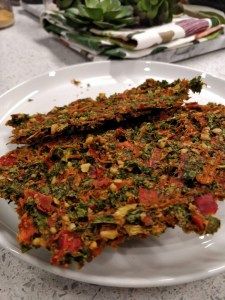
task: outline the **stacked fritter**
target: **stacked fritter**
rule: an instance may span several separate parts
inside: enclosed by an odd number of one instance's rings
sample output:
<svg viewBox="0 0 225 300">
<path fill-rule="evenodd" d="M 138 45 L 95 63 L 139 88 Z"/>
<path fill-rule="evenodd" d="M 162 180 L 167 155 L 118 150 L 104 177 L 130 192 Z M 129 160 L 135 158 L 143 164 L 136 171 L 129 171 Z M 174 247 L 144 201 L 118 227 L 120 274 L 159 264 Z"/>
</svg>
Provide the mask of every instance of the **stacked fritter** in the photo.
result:
<svg viewBox="0 0 225 300">
<path fill-rule="evenodd" d="M 17 149 L 0 158 L 0 195 L 4 198 L 15 202 L 20 219 L 18 239 L 24 251 L 34 247 L 43 247 L 49 249 L 52 254 L 51 263 L 66 266 L 75 260 L 80 266 L 96 257 L 107 246 L 115 247 L 130 237 L 147 237 L 151 235 L 157 236 L 161 234 L 169 227 L 179 226 L 186 232 L 195 232 L 199 234 L 216 232 L 221 223 L 214 215 L 217 210 L 217 200 L 222 200 L 225 195 L 225 150 L 224 146 L 225 126 L 225 106 L 210 104 L 201 106 L 196 103 L 190 103 L 182 106 L 183 102 L 188 99 L 188 90 L 200 92 L 202 85 L 200 77 L 190 81 L 178 80 L 172 83 L 149 80 L 137 88 L 113 95 L 108 98 L 102 95 L 95 102 L 91 99 L 79 100 L 61 108 L 56 108 L 46 115 L 38 114 L 31 116 L 22 114 L 14 115 L 8 123 L 14 127 L 13 142 L 31 144 Z"/>
</svg>

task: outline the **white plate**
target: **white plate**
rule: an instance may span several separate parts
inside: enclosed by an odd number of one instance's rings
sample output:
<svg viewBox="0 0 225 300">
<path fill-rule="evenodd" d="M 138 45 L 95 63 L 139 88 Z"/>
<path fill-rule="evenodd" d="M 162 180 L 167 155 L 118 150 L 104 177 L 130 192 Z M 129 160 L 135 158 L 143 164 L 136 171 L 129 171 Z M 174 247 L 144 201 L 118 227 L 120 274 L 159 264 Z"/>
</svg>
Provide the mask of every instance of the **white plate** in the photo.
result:
<svg viewBox="0 0 225 300">
<path fill-rule="evenodd" d="M 213 236 L 208 235 L 200 237 L 194 234 L 184 234 L 179 229 L 169 230 L 159 238 L 151 238 L 137 242 L 129 242 L 116 251 L 108 250 L 81 270 L 65 269 L 51 266 L 48 262 L 49 254 L 43 250 L 33 250 L 26 254 L 21 254 L 16 239 L 16 234 L 18 221 L 17 216 L 12 206 L 8 205 L 6 201 L 0 201 L 0 245 L 11 251 L 22 260 L 56 274 L 76 280 L 101 285 L 125 287 L 139 287 L 162 286 L 183 283 L 208 277 L 225 271 L 225 224 L 224 204 L 220 205 L 220 211 L 218 215 L 222 221 L 222 225 L 218 233 Z M 14 88 L 0 97 L 0 156 L 13 147 L 7 144 L 11 130 L 4 125 L 10 114 L 18 112 L 32 113 L 39 112 L 46 112 L 54 106 L 66 104 L 79 97 L 95 96 L 100 92 L 112 93 L 116 91 L 120 91 L 143 82 L 148 77 L 171 80 L 178 78 L 191 78 L 197 75 L 203 75 L 207 84 L 202 93 L 193 97 L 203 103 L 210 101 L 224 103 L 223 98 L 225 94 L 224 81 L 188 68 L 163 63 L 136 61 L 129 61 L 125 62 L 104 62 L 88 63 L 69 67 L 37 77 Z M 77 86 L 71 83 L 72 78 L 80 80 L 81 84 Z"/>
</svg>

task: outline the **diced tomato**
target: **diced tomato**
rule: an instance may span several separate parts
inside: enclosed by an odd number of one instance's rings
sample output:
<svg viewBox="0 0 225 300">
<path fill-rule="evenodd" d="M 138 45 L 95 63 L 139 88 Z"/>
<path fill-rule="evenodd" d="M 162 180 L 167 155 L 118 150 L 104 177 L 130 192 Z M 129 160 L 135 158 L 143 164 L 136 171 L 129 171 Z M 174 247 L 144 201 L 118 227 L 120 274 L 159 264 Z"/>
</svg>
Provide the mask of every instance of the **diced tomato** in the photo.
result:
<svg viewBox="0 0 225 300">
<path fill-rule="evenodd" d="M 100 168 L 94 168 L 91 172 L 90 177 L 93 178 L 98 178 L 102 177 L 104 173 L 104 169 Z"/>
<path fill-rule="evenodd" d="M 193 216 L 192 214 L 192 220 L 197 227 L 202 231 L 205 229 L 204 219 L 199 215 L 198 214 L 194 214 Z"/>
<path fill-rule="evenodd" d="M 187 103 L 186 102 L 185 107 L 191 110 L 192 109 L 196 109 L 200 108 L 200 105 L 196 102 L 190 102 L 192 103 Z"/>
<path fill-rule="evenodd" d="M 110 246 L 114 248 L 116 248 L 121 244 L 124 242 L 125 238 L 124 236 L 118 236 L 117 238 L 111 241 Z"/>
<path fill-rule="evenodd" d="M 101 254 L 102 250 L 99 246 L 98 248 L 94 249 L 91 251 L 93 256 L 95 257 Z"/>
<path fill-rule="evenodd" d="M 126 179 L 124 180 L 120 181 L 122 182 L 114 182 L 114 183 L 118 189 L 119 189 L 125 186 L 131 186 L 132 184 L 132 180 L 130 179 Z"/>
<path fill-rule="evenodd" d="M 126 132 L 123 128 L 119 127 L 121 128 L 118 128 L 115 130 L 116 136 L 122 135 Z"/>
<path fill-rule="evenodd" d="M 52 202 L 52 198 L 51 196 L 47 196 L 40 193 L 35 195 L 35 199 L 37 204 L 37 208 L 42 211 L 48 213 L 52 212 L 53 210 Z"/>
<path fill-rule="evenodd" d="M 93 181 L 93 184 L 95 188 L 100 188 L 107 187 L 111 184 L 111 180 L 108 178 L 100 178 L 102 179 L 97 179 Z"/>
<path fill-rule="evenodd" d="M 18 204 L 20 207 L 21 208 L 23 208 L 26 203 L 26 199 L 22 198 L 20 198 Z"/>
<path fill-rule="evenodd" d="M 18 239 L 21 244 L 29 244 L 33 235 L 37 232 L 35 227 L 33 223 L 33 220 L 25 213 L 22 217 L 19 226 L 19 230 Z"/>
<path fill-rule="evenodd" d="M 169 182 L 170 186 L 171 184 L 179 188 L 183 187 L 184 183 L 179 179 L 174 177 L 170 177 L 172 178 L 169 178 Z"/>
<path fill-rule="evenodd" d="M 217 212 L 218 208 L 218 206 L 215 200 L 212 195 L 213 194 L 206 194 L 201 196 L 200 196 L 195 199 L 196 206 L 197 206 L 200 212 L 204 215 L 208 215 L 215 214 Z"/>
<path fill-rule="evenodd" d="M 163 158 L 163 153 L 161 149 L 157 148 L 155 148 L 152 153 L 151 157 L 147 164 L 149 166 L 147 167 L 151 167 L 154 168 Z"/>
<path fill-rule="evenodd" d="M 37 192 L 33 190 L 29 189 L 26 189 L 24 192 L 24 198 L 26 199 L 30 198 L 28 197 L 34 198 L 34 197 Z"/>
<path fill-rule="evenodd" d="M 40 115 L 37 115 L 35 118 L 37 122 L 42 123 L 44 121 L 44 117 Z"/>
<path fill-rule="evenodd" d="M 151 217 L 147 215 L 142 219 L 142 222 L 146 225 L 144 226 L 149 226 L 153 224 L 153 221 Z"/>
<path fill-rule="evenodd" d="M 125 142 L 120 142 L 118 145 L 119 148 L 126 148 L 132 150 L 133 150 L 134 145 L 130 142 L 128 141 L 123 141 Z"/>
<path fill-rule="evenodd" d="M 97 159 L 99 155 L 97 151 L 90 147 L 88 151 L 88 154 L 94 158 Z"/>
<path fill-rule="evenodd" d="M 157 203 L 159 200 L 157 191 L 153 189 L 149 190 L 144 188 L 140 188 L 139 191 L 139 200 L 142 205 L 146 206 L 150 206 Z"/>
<path fill-rule="evenodd" d="M 75 253 L 81 248 L 82 244 L 80 237 L 76 234 L 65 230 L 61 232 L 58 239 L 58 243 L 59 249 L 65 253 Z"/>
<path fill-rule="evenodd" d="M 50 216 L 49 217 L 47 222 L 49 227 L 54 227 L 56 225 L 58 217 L 58 214 L 56 213 L 54 213 Z"/>
<path fill-rule="evenodd" d="M 142 103 L 138 105 L 138 108 L 141 109 L 145 109 L 147 106 L 147 104 Z"/>
<path fill-rule="evenodd" d="M 52 200 L 53 200 L 51 196 L 48 196 L 43 194 L 39 192 L 37 192 L 33 190 L 26 190 L 24 193 L 26 198 L 30 197 L 34 199 L 37 205 L 37 208 L 41 211 L 47 213 L 51 213 L 53 211 L 54 207 L 52 205 Z"/>
<path fill-rule="evenodd" d="M 133 152 L 134 155 L 137 156 L 140 154 L 140 151 L 136 145 L 131 142 L 127 141 L 123 141 L 125 142 L 121 142 L 117 144 L 117 147 L 120 149 L 128 149 Z"/>
<path fill-rule="evenodd" d="M 167 112 L 163 111 L 161 112 L 160 113 L 160 120 L 162 121 L 168 119 L 169 115 Z"/>
<path fill-rule="evenodd" d="M 0 166 L 12 166 L 16 163 L 16 159 L 15 154 L 10 153 L 1 157 L 0 158 Z"/>
</svg>

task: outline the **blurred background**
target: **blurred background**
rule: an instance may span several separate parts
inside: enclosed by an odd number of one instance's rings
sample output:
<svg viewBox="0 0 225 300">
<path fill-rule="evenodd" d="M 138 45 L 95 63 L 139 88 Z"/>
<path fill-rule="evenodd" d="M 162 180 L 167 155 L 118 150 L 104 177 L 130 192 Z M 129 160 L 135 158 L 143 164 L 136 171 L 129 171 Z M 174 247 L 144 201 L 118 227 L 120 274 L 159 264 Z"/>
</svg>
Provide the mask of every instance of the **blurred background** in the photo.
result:
<svg viewBox="0 0 225 300">
<path fill-rule="evenodd" d="M 0 27 L 5 28 L 14 24 L 15 18 L 13 14 L 12 6 L 21 6 L 22 9 L 40 20 L 40 25 L 51 37 L 53 36 L 64 44 L 80 54 L 87 60 L 115 59 L 137 59 L 142 58 L 160 61 L 173 62 L 211 52 L 225 47 L 224 25 L 225 21 L 225 1 L 199 0 L 110 0 L 42 0 L 0 0 Z"/>
</svg>

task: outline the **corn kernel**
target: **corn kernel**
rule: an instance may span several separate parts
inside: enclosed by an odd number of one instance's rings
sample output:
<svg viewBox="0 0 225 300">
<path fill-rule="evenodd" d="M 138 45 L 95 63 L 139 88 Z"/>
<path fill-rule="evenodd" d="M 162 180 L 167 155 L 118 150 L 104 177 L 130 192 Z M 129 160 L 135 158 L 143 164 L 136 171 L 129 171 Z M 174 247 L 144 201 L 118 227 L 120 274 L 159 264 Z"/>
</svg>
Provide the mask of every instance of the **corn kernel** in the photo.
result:
<svg viewBox="0 0 225 300">
<path fill-rule="evenodd" d="M 218 134 L 222 133 L 222 129 L 218 128 L 214 128 L 212 131 L 213 133 Z"/>
<path fill-rule="evenodd" d="M 124 162 L 120 160 L 117 161 L 117 162 L 120 168 L 122 168 L 124 166 Z"/>
<path fill-rule="evenodd" d="M 97 243 L 94 241 L 90 243 L 89 248 L 89 249 L 93 250 L 97 248 Z"/>
<path fill-rule="evenodd" d="M 204 143 L 202 143 L 201 146 L 203 149 L 208 149 L 209 147 Z"/>
<path fill-rule="evenodd" d="M 66 222 L 70 221 L 69 220 L 69 216 L 65 214 L 65 215 L 62 216 L 62 220 Z"/>
<path fill-rule="evenodd" d="M 111 167 L 110 169 L 110 173 L 113 174 L 117 174 L 118 173 L 118 169 L 115 167 Z"/>
<path fill-rule="evenodd" d="M 70 231 L 73 231 L 76 227 L 77 226 L 73 223 L 70 223 L 68 227 L 69 232 Z"/>
<path fill-rule="evenodd" d="M 58 130 L 58 128 L 59 128 L 57 124 L 53 124 L 51 127 L 51 134 L 55 134 Z"/>
<path fill-rule="evenodd" d="M 102 230 L 100 233 L 101 238 L 105 239 L 109 239 L 111 240 L 115 239 L 118 235 L 118 231 L 116 230 Z"/>
<path fill-rule="evenodd" d="M 117 187 L 113 182 L 110 186 L 110 190 L 113 192 L 116 192 L 117 191 Z"/>
<path fill-rule="evenodd" d="M 166 144 L 166 139 L 160 139 L 158 142 L 159 149 L 160 148 L 162 149 L 165 148 Z"/>
<path fill-rule="evenodd" d="M 45 240 L 42 238 L 39 237 L 35 238 L 32 242 L 33 245 L 37 247 L 40 246 L 44 247 L 45 245 Z"/>
<path fill-rule="evenodd" d="M 56 198 L 54 198 L 53 201 L 56 205 L 59 205 L 60 203 L 60 201 Z"/>
<path fill-rule="evenodd" d="M 191 151 L 197 154 L 198 156 L 200 154 L 199 150 L 194 148 L 190 150 L 193 150 Z"/>
<path fill-rule="evenodd" d="M 116 220 L 118 224 L 120 224 L 124 223 L 124 218 L 130 210 L 132 210 L 136 208 L 137 206 L 137 204 L 128 204 L 124 206 L 123 206 L 116 210 L 116 211 L 113 215 Z"/>
<path fill-rule="evenodd" d="M 208 141 L 210 141 L 210 137 L 208 133 L 202 133 L 200 137 L 201 137 L 201 140 Z"/>
<path fill-rule="evenodd" d="M 81 170 L 83 173 L 87 173 L 88 172 L 91 165 L 90 163 L 86 163 L 81 165 Z"/>
<path fill-rule="evenodd" d="M 180 154 L 186 154 L 188 151 L 188 149 L 184 148 L 183 149 L 182 148 L 180 152 L 182 153 Z"/>
<path fill-rule="evenodd" d="M 88 145 L 89 145 L 93 142 L 94 138 L 93 136 L 88 136 L 86 139 L 85 144 Z"/>
<path fill-rule="evenodd" d="M 55 234 L 57 231 L 55 227 L 50 227 L 50 232 L 53 234 Z"/>
<path fill-rule="evenodd" d="M 145 212 L 142 212 L 140 215 L 141 220 L 142 222 L 147 215 Z"/>
<path fill-rule="evenodd" d="M 129 236 L 133 236 L 139 234 L 145 233 L 144 227 L 143 229 L 140 225 L 125 225 L 125 227 L 124 225 L 125 229 L 127 232 Z"/>
<path fill-rule="evenodd" d="M 54 176 L 51 181 L 52 182 L 50 183 L 54 185 L 56 182 L 56 177 Z"/>
<path fill-rule="evenodd" d="M 114 182 L 117 183 L 122 183 L 122 179 L 115 179 Z"/>
</svg>

